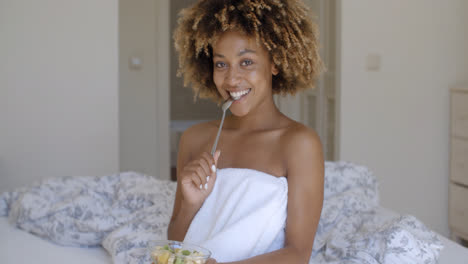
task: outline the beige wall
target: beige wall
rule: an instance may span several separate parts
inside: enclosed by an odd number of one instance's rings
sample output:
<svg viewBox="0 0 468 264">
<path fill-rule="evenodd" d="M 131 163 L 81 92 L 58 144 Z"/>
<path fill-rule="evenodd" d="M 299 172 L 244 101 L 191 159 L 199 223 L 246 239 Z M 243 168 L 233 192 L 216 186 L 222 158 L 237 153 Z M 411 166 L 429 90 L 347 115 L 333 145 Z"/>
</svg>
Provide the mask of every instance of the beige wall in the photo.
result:
<svg viewBox="0 0 468 264">
<path fill-rule="evenodd" d="M 100 1 L 83 0 L 79 1 L 57 0 L 34 1 L 30 0 L 2 0 L 0 4 L 0 182 L 0 192 L 28 184 L 47 177 L 81 175 L 104 175 L 118 172 L 118 121 L 117 2 L 108 0 Z"/>
<path fill-rule="evenodd" d="M 339 85 L 341 93 L 340 98 L 340 159 L 353 161 L 368 165 L 379 179 L 382 204 L 397 211 L 415 215 L 429 226 L 444 235 L 448 235 L 448 215 L 449 105 L 448 89 L 452 84 L 468 79 L 468 41 L 466 28 L 468 20 L 468 3 L 464 0 L 441 1 L 433 0 L 420 0 L 410 1 L 402 0 L 386 1 L 357 0 L 353 1 L 341 1 L 340 29 L 341 77 Z M 366 71 L 366 56 L 372 53 L 381 55 L 381 71 Z"/>
</svg>

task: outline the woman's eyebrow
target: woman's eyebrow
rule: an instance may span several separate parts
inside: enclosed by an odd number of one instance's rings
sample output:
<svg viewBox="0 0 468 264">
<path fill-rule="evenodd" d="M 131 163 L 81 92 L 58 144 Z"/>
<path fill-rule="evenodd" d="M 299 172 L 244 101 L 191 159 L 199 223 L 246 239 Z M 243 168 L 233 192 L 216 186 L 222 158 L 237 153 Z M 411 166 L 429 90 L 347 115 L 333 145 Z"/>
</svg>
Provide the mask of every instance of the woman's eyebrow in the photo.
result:
<svg viewBox="0 0 468 264">
<path fill-rule="evenodd" d="M 256 51 L 254 50 L 248 49 L 244 49 L 246 50 L 241 50 L 238 54 L 237 56 L 241 56 L 247 53 L 252 53 L 256 54 Z M 219 57 L 224 58 L 225 56 L 221 54 L 217 53 L 215 53 L 214 52 L 213 57 Z"/>
<path fill-rule="evenodd" d="M 241 56 L 247 53 L 256 53 L 256 51 L 254 50 L 246 49 L 241 51 L 240 51 L 238 55 L 239 56 Z"/>
</svg>

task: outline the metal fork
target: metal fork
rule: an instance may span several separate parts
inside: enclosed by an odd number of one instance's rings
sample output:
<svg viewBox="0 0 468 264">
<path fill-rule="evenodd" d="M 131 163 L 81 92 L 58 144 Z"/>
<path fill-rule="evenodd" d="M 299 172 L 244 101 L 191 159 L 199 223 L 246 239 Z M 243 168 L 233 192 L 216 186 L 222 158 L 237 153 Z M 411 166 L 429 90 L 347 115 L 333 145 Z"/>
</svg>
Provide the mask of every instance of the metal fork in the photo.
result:
<svg viewBox="0 0 468 264">
<path fill-rule="evenodd" d="M 216 138 L 211 150 L 211 155 L 213 156 L 216 150 L 216 149 L 220 135 L 224 121 L 225 117 L 226 111 L 232 105 L 233 101 L 233 100 L 229 99 L 231 100 L 226 101 L 222 106 L 223 113 L 220 125 L 219 126 L 219 127 Z"/>
</svg>

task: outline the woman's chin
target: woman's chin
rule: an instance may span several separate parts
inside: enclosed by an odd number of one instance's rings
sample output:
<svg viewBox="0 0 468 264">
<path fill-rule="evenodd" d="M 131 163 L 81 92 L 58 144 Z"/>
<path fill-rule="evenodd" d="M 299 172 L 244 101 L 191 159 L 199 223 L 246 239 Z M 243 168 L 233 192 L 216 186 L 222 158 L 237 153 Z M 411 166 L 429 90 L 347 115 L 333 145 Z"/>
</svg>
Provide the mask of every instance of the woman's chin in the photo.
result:
<svg viewBox="0 0 468 264">
<path fill-rule="evenodd" d="M 248 109 L 244 108 L 240 109 L 236 107 L 232 107 L 231 106 L 230 111 L 233 116 L 240 117 L 246 116 L 248 113 L 249 112 Z"/>
</svg>

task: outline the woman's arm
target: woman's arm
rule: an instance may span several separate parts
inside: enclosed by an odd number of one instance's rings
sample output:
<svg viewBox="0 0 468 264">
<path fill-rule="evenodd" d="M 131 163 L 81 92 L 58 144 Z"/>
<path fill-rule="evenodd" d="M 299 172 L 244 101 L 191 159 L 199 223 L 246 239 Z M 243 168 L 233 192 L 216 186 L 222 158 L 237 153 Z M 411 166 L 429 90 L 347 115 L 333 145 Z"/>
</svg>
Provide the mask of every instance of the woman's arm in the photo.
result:
<svg viewBox="0 0 468 264">
<path fill-rule="evenodd" d="M 199 147 L 200 135 L 197 131 L 206 131 L 202 124 L 188 129 L 182 136 L 179 145 L 179 149 L 177 165 L 177 181 L 178 181 L 172 217 L 168 229 L 168 237 L 170 240 L 183 241 L 190 225 L 193 219 L 205 200 L 211 192 L 214 186 L 216 179 L 216 173 L 217 161 L 221 152 L 217 151 L 212 157 L 209 153 L 204 152 L 194 157 L 193 152 L 195 150 L 199 151 Z"/>
<path fill-rule="evenodd" d="M 243 261 L 233 262 L 233 264 L 278 264 L 282 263 L 295 264 L 305 264 L 309 262 L 315 235 L 320 217 L 323 203 L 324 173 L 324 162 L 320 140 L 316 133 L 305 127 L 301 127 L 285 136 L 285 152 L 287 168 L 288 186 L 288 204 L 285 247 L 279 250 L 251 258 Z"/>
<path fill-rule="evenodd" d="M 179 241 L 183 241 L 190 224 L 197 211 L 197 208 L 185 208 L 187 207 L 182 208 L 182 197 L 181 191 L 180 176 L 181 168 L 190 160 L 191 156 L 189 148 L 186 137 L 188 136 L 189 131 L 187 131 L 182 134 L 179 144 L 179 148 L 177 162 L 177 184 L 176 195 L 174 203 L 172 216 L 168 228 L 168 239 L 173 240 Z"/>
</svg>

